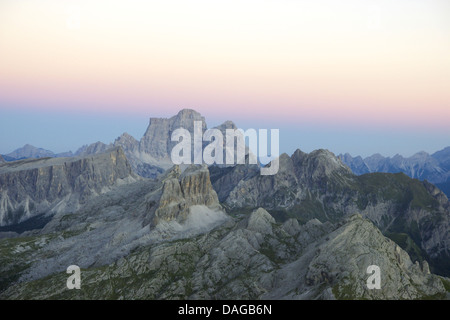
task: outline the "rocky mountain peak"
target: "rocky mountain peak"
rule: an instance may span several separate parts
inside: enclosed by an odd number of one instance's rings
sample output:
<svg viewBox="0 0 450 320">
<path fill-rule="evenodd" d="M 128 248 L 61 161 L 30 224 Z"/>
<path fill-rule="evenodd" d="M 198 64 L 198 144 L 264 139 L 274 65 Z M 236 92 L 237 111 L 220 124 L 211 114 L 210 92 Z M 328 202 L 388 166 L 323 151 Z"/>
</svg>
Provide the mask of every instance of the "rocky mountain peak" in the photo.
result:
<svg viewBox="0 0 450 320">
<path fill-rule="evenodd" d="M 234 122 L 230 120 L 227 120 L 222 124 L 227 127 L 232 127 L 236 128 L 236 126 Z"/>
<path fill-rule="evenodd" d="M 416 162 L 422 165 L 423 165 L 427 162 L 436 162 L 437 165 L 437 161 L 432 158 L 427 152 L 422 151 L 416 153 L 408 159 L 408 162 Z"/>
<path fill-rule="evenodd" d="M 156 179 L 141 179 L 132 174 L 130 163 L 141 172 L 152 172 L 151 161 L 159 165 L 168 159 L 173 144 L 170 140 L 173 130 L 183 127 L 193 133 L 193 121 L 202 121 L 202 130 L 206 129 L 204 118 L 195 110 L 185 109 L 169 119 L 152 118 L 144 136 L 139 142 L 126 132 L 115 140 L 114 148 L 101 151 L 110 146 L 99 142 L 83 149 L 90 155 L 61 159 L 50 158 L 22 160 L 0 164 L 0 226 L 0 237 L 15 237 L 0 242 L 0 274 L 14 274 L 13 279 L 1 279 L 0 298 L 76 298 L 80 291 L 83 298 L 159 299 L 394 299 L 447 298 L 444 279 L 433 275 L 437 270 L 444 275 L 448 271 L 449 225 L 448 221 L 450 204 L 444 194 L 431 183 L 411 179 L 402 174 L 381 174 L 353 175 L 342 159 L 353 160 L 349 154 L 338 158 L 330 151 L 322 149 L 307 153 L 297 150 L 290 156 L 284 153 L 279 156 L 280 169 L 276 175 L 260 175 L 259 165 L 226 167 L 199 165 L 172 165 Z M 68 292 L 61 284 L 61 267 L 73 263 L 81 267 L 86 278 L 93 279 L 86 290 Z M 368 290 L 366 267 L 373 264 L 381 268 L 383 282 L 381 290 Z M 52 219 L 45 226 L 14 233 L 11 225 L 47 215 Z M 237 128 L 233 122 L 226 121 L 218 129 Z M 394 160 L 407 168 L 408 162 L 399 156 Z M 225 213 L 218 199 L 218 194 L 231 215 Z M 365 164 L 361 158 L 357 158 L 362 169 Z"/>
<path fill-rule="evenodd" d="M 300 162 L 304 161 L 303 160 L 307 155 L 308 154 L 304 152 L 299 149 L 296 149 L 294 153 L 293 153 L 291 157 L 292 159 L 295 163 Z"/>
<path fill-rule="evenodd" d="M 132 136 L 126 132 L 125 132 L 115 140 L 114 145 L 115 146 L 121 146 L 123 149 L 125 153 L 131 153 L 135 152 L 138 148 L 139 146 L 139 142 Z"/>
<path fill-rule="evenodd" d="M 4 226 L 19 223 L 37 215 L 74 210 L 89 199 L 107 191 L 121 183 L 133 182 L 139 179 L 132 171 L 123 150 L 119 147 L 115 147 L 99 154 L 69 158 L 47 158 L 9 162 L 0 167 L 0 225 Z"/>
<path fill-rule="evenodd" d="M 421 157 L 427 157 L 431 156 L 426 152 L 424 151 L 420 151 L 416 153 L 412 156 L 415 157 L 423 158 Z"/>
<path fill-rule="evenodd" d="M 308 179 L 313 178 L 313 179 L 330 177 L 333 173 L 348 174 L 352 174 L 351 170 L 337 157 L 330 151 L 323 149 L 319 149 L 308 154 L 297 152 L 292 156 L 297 176 L 302 179 Z"/>
<path fill-rule="evenodd" d="M 198 121 L 202 122 L 202 131 L 206 130 L 206 125 L 205 118 L 201 114 L 194 110 L 190 109 L 182 109 L 177 115 L 172 117 L 169 119 L 170 129 L 171 130 L 170 134 L 175 130 L 179 128 L 183 128 L 188 130 L 192 135 L 194 131 L 194 121 Z"/>
<path fill-rule="evenodd" d="M 340 162 L 338 158 L 335 155 L 335 154 L 330 151 L 326 149 L 319 149 L 312 151 L 310 154 L 311 157 L 317 158 L 321 158 L 326 160 L 331 161 L 334 163 L 338 163 Z"/>
<path fill-rule="evenodd" d="M 252 212 L 248 220 L 248 222 L 247 229 L 252 231 L 261 233 L 262 234 L 272 234 L 272 224 L 275 224 L 275 220 L 266 210 L 262 208 L 259 208 Z"/>
<path fill-rule="evenodd" d="M 174 166 L 166 171 L 160 178 L 161 181 L 165 181 L 165 180 L 174 178 L 178 180 L 181 174 L 181 169 L 179 165 L 174 165 Z"/>
<path fill-rule="evenodd" d="M 224 135 L 225 137 L 225 130 L 228 129 L 237 129 L 237 127 L 234 122 L 228 120 L 218 126 L 215 127 L 215 128 L 220 130 Z"/>
<path fill-rule="evenodd" d="M 188 119 L 197 119 L 202 117 L 200 113 L 192 109 L 187 108 L 183 108 L 185 109 L 180 110 L 176 116 L 176 117 Z"/>
<path fill-rule="evenodd" d="M 202 134 L 206 128 L 206 123 L 204 117 L 199 113 L 191 109 L 183 109 L 176 115 L 168 119 L 166 118 L 151 118 L 147 129 L 139 144 L 139 150 L 142 154 L 149 156 L 153 159 L 158 160 L 170 160 L 170 153 L 173 147 L 177 143 L 171 141 L 172 134 L 176 129 L 181 128 L 187 129 L 193 137 L 194 129 L 194 122 L 198 121 L 202 122 Z"/>
<path fill-rule="evenodd" d="M 126 140 L 124 141 L 132 140 L 136 140 L 135 138 L 126 132 L 123 133 L 123 134 L 116 139 L 116 141 L 119 140 Z"/>
<path fill-rule="evenodd" d="M 80 148 L 75 152 L 75 156 L 85 156 L 102 153 L 112 147 L 112 144 L 106 144 L 100 141 L 95 142 L 89 145 L 85 145 Z"/>
<path fill-rule="evenodd" d="M 214 209 L 221 208 L 218 197 L 211 184 L 209 171 L 206 165 L 191 165 L 180 174 L 180 170 L 179 166 L 174 166 L 164 178 L 163 181 L 162 193 L 159 202 L 159 206 L 155 213 L 153 224 L 155 225 L 162 221 L 170 221 L 175 220 L 181 222 L 185 220 L 190 212 L 190 207 L 199 205 Z"/>
<path fill-rule="evenodd" d="M 23 148 L 19 148 L 10 153 L 5 156 L 7 156 L 14 159 L 35 158 L 36 158 L 52 157 L 56 155 L 51 151 L 44 149 L 35 147 L 35 146 L 29 144 L 27 144 L 22 147 Z"/>
<path fill-rule="evenodd" d="M 338 157 L 340 158 L 345 162 L 347 160 L 353 159 L 351 155 L 349 153 L 346 153 L 342 155 L 341 153 Z"/>
<path fill-rule="evenodd" d="M 345 153 L 347 154 L 337 156 L 339 159 L 355 173 L 358 174 L 362 174 L 369 173 L 369 169 L 364 160 L 361 156 L 352 157 L 349 153 Z"/>
<path fill-rule="evenodd" d="M 294 171 L 294 164 L 292 159 L 288 154 L 284 153 L 282 153 L 279 157 L 279 169 L 278 173 L 283 172 L 289 172 L 293 173 Z"/>
<path fill-rule="evenodd" d="M 432 156 L 434 158 L 438 160 L 439 162 L 440 163 L 445 165 L 445 167 L 450 168 L 450 147 L 449 147 L 444 148 L 444 149 L 434 153 Z"/>
</svg>

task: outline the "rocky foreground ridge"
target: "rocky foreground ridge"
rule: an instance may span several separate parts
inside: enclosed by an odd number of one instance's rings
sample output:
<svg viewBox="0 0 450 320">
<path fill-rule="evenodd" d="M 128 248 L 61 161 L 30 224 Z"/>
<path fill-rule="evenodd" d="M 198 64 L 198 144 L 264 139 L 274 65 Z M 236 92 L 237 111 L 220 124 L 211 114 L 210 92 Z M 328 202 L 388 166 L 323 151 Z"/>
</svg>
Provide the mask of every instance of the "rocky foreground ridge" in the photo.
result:
<svg viewBox="0 0 450 320">
<path fill-rule="evenodd" d="M 116 230 L 104 230 L 105 226 L 99 226 L 98 219 L 106 219 L 100 215 L 90 221 L 79 217 L 71 217 L 71 231 L 43 233 L 22 239 L 9 239 L 0 243 L 1 260 L 16 255 L 15 262 L 26 258 L 28 268 L 22 271 L 19 279 L 8 284 L 0 294 L 1 299 L 234 299 L 398 299 L 446 298 L 448 280 L 431 274 L 426 263 L 413 263 L 407 253 L 386 237 L 368 220 L 357 214 L 346 218 L 335 224 L 321 223 L 316 218 L 301 226 L 296 219 L 290 219 L 280 225 L 265 209 L 260 208 L 247 215 L 228 217 L 217 224 L 184 236 L 182 223 L 176 233 L 165 233 L 166 238 L 154 237 L 155 229 L 139 226 L 137 216 L 109 215 L 107 225 L 115 221 Z M 82 268 L 83 281 L 81 290 L 66 290 L 65 283 L 67 276 L 63 267 L 68 263 L 78 263 Z M 368 290 L 366 283 L 368 275 L 365 269 L 374 263 L 381 268 L 381 290 Z M 74 254 L 81 245 L 87 246 L 94 239 L 93 257 L 89 260 Z M 127 207 L 127 200 L 116 194 L 112 198 Z M 2 262 L 2 274 L 10 272 Z M 102 236 L 99 240 L 100 227 Z M 12 277 L 18 276 L 11 272 Z"/>
<path fill-rule="evenodd" d="M 90 200 L 80 210 L 69 213 L 56 213 L 43 229 L 30 231 L 0 241 L 0 299 L 256 299 L 421 299 L 426 298 L 443 299 L 447 297 L 448 279 L 430 273 L 427 262 L 412 262 L 409 255 L 394 242 L 383 235 L 371 221 L 357 214 L 322 223 L 317 219 L 312 219 L 303 224 L 293 217 L 279 223 L 266 209 L 258 208 L 248 213 L 230 215 L 224 212 L 212 187 L 208 167 L 192 165 L 183 172 L 176 166 L 158 180 L 141 180 L 119 186 Z M 67 276 L 64 269 L 74 263 L 82 268 L 82 290 L 69 290 L 65 287 Z M 382 283 L 380 291 L 367 289 L 367 267 L 374 264 L 380 266 Z"/>
<path fill-rule="evenodd" d="M 104 193 L 120 183 L 128 183 L 140 179 L 132 170 L 123 151 L 119 146 L 109 150 L 105 153 L 92 156 L 64 158 L 52 158 L 30 159 L 4 163 L 0 166 L 0 226 L 13 225 L 39 215 L 47 215 L 53 212 L 76 210 L 91 197 Z"/>
<path fill-rule="evenodd" d="M 447 299 L 450 286 L 448 275 L 450 269 L 449 200 L 434 184 L 412 179 L 403 174 L 374 173 L 357 176 L 337 157 L 326 149 L 307 153 L 298 150 L 290 156 L 284 153 L 279 159 L 280 171 L 274 176 L 261 176 L 259 165 L 214 166 L 199 165 L 162 167 L 151 164 L 155 158 L 164 159 L 170 150 L 169 142 L 159 136 L 163 127 L 170 131 L 179 116 L 185 120 L 199 118 L 189 110 L 165 121 L 153 120 L 145 136 L 139 143 L 126 133 L 117 139 L 115 145 L 88 145 L 77 157 L 29 159 L 0 164 L 0 299 L 328 299 Z M 77 264 L 82 270 L 82 290 L 68 290 L 66 267 Z M 367 267 L 378 265 L 381 273 L 381 289 L 369 289 Z M 135 173 L 138 165 L 159 172 L 152 178 L 139 177 Z M 230 121 L 216 128 L 221 130 L 235 126 Z M 154 146 L 147 150 L 141 145 Z"/>
</svg>

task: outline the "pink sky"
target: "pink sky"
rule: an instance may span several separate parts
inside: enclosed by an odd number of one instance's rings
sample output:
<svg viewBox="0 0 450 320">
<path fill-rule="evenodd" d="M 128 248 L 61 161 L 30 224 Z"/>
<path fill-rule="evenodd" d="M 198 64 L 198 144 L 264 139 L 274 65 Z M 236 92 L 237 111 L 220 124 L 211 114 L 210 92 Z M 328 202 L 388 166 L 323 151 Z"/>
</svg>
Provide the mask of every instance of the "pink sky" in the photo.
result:
<svg viewBox="0 0 450 320">
<path fill-rule="evenodd" d="M 450 6 L 448 1 L 343 1 L 338 4 L 334 1 L 228 1 L 224 3 L 205 1 L 107 1 L 45 1 L 19 1 L 7 0 L 0 3 L 0 109 L 22 108 L 26 110 L 61 110 L 89 112 L 128 113 L 147 115 L 172 115 L 182 108 L 193 108 L 204 114 L 228 118 L 276 120 L 292 123 L 314 122 L 328 124 L 406 127 L 418 126 L 442 130 L 447 129 L 450 116 Z"/>
</svg>

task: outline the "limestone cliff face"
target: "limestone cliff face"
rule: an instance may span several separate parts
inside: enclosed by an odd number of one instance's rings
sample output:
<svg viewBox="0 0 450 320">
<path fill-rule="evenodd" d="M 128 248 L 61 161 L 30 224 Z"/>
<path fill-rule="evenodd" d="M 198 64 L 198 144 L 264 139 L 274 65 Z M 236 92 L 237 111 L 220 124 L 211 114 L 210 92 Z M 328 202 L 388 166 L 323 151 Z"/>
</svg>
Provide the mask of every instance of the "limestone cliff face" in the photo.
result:
<svg viewBox="0 0 450 320">
<path fill-rule="evenodd" d="M 113 146 L 117 147 L 121 147 L 124 151 L 133 169 L 138 175 L 149 178 L 155 178 L 159 176 L 166 170 L 170 169 L 173 165 L 171 158 L 171 152 L 173 148 L 178 142 L 171 141 L 172 134 L 176 129 L 183 128 L 189 131 L 191 135 L 191 143 L 193 143 L 194 131 L 194 122 L 201 121 L 202 135 L 207 128 L 205 118 L 199 113 L 191 109 L 183 109 L 175 116 L 168 118 L 150 118 L 149 124 L 145 133 L 139 141 L 127 133 L 124 133 L 115 140 L 113 144 L 106 145 L 100 142 L 84 146 L 77 151 L 75 155 L 82 155 L 95 154 L 101 152 Z M 224 137 L 223 145 L 224 149 L 224 154 L 223 158 L 225 163 L 225 138 L 227 129 L 237 129 L 236 125 L 231 121 L 225 121 L 224 123 L 214 128 L 220 130 Z M 202 142 L 203 148 L 211 142 Z M 247 156 L 250 152 L 247 146 L 245 151 Z M 236 161 L 236 151 L 235 153 L 235 163 Z"/>
<path fill-rule="evenodd" d="M 163 182 L 162 192 L 158 208 L 152 223 L 157 224 L 160 220 L 168 221 L 176 220 L 181 222 L 185 220 L 189 212 L 190 207 L 196 205 L 203 205 L 212 208 L 220 208 L 220 206 L 217 195 L 212 186 L 210 179 L 209 171 L 206 166 L 199 166 L 191 165 L 181 174 L 179 166 L 175 166 Z"/>
<path fill-rule="evenodd" d="M 202 122 L 202 133 L 206 129 L 206 125 L 204 117 L 194 110 L 188 109 L 183 109 L 175 116 L 168 119 L 164 118 L 151 118 L 146 132 L 140 141 L 139 148 L 140 153 L 146 154 L 157 160 L 167 160 L 170 158 L 170 154 L 173 147 L 178 142 L 172 142 L 171 138 L 173 131 L 179 128 L 187 129 L 191 134 L 192 138 L 194 131 L 194 122 L 198 121 Z"/>
<path fill-rule="evenodd" d="M 322 221 L 333 221 L 352 214 L 359 213 L 373 221 L 385 234 L 397 239 L 408 238 L 402 242 L 416 260 L 428 259 L 433 270 L 447 275 L 450 265 L 450 221 L 450 204 L 446 196 L 432 184 L 412 179 L 404 174 L 395 174 L 375 173 L 358 176 L 354 175 L 342 161 L 327 150 L 314 151 L 308 154 L 298 150 L 290 158 L 287 154 L 280 155 L 280 168 L 278 174 L 271 176 L 262 176 L 255 172 L 246 177 L 242 170 L 232 169 L 214 173 L 214 186 L 223 202 L 230 208 L 255 208 L 260 206 L 271 210 L 282 211 L 303 221 L 316 218 Z M 405 242 L 416 245 L 419 249 L 415 249 Z M 223 181 L 230 183 L 224 188 Z"/>
<path fill-rule="evenodd" d="M 218 179 L 219 183 L 223 181 L 235 182 L 235 185 L 226 187 L 229 191 L 228 195 L 220 191 L 221 199 L 232 207 L 255 207 L 262 206 L 266 208 L 289 208 L 293 206 L 310 195 L 312 191 L 316 191 L 325 192 L 328 186 L 334 184 L 335 180 L 345 181 L 352 176 L 350 169 L 346 166 L 330 152 L 326 150 L 318 150 L 308 154 L 302 152 L 298 149 L 291 157 L 284 153 L 279 158 L 279 170 L 277 174 L 269 176 L 261 176 L 257 170 L 249 172 L 253 175 L 247 176 L 241 176 L 242 170 L 234 170 Z M 221 190 L 221 185 L 215 184 L 216 189 Z"/>
<path fill-rule="evenodd" d="M 450 204 L 448 200 L 448 198 L 444 192 L 443 192 L 438 188 L 434 185 L 425 180 L 423 183 L 424 186 L 431 196 L 432 196 L 436 199 L 440 206 L 444 209 L 448 209 L 450 208 Z"/>
<path fill-rule="evenodd" d="M 349 175 L 352 175 L 351 170 L 338 158 L 330 151 L 323 149 L 316 150 L 308 154 L 297 149 L 294 153 L 291 158 L 295 173 L 300 181 L 308 183 L 315 183 L 319 184 L 334 177 L 340 177 L 344 178 Z"/>
<path fill-rule="evenodd" d="M 85 156 L 97 154 L 102 153 L 109 149 L 113 147 L 112 144 L 106 144 L 102 142 L 98 141 L 89 145 L 85 145 L 80 148 L 75 152 L 75 156 Z"/>
<path fill-rule="evenodd" d="M 439 277 L 431 277 L 426 260 L 421 264 L 412 262 L 408 254 L 392 241 L 384 237 L 380 231 L 368 220 L 362 219 L 361 215 L 354 215 L 345 220 L 343 225 L 327 235 L 324 242 L 314 248 L 315 252 L 314 257 L 310 260 L 305 277 L 306 285 L 311 286 L 322 284 L 330 285 L 330 290 L 326 290 L 321 294 L 325 299 L 328 295 L 340 299 L 415 299 L 427 296 L 433 296 L 445 292 Z M 367 288 L 367 266 L 376 265 L 380 271 L 380 289 L 371 290 Z"/>
<path fill-rule="evenodd" d="M 118 147 L 119 146 L 123 149 L 125 154 L 131 153 L 135 152 L 138 148 L 139 147 L 139 143 L 134 137 L 129 134 L 125 132 L 115 140 L 114 145 L 114 146 Z"/>
<path fill-rule="evenodd" d="M 0 167 L 0 225 L 2 226 L 14 224 L 25 220 L 35 215 L 52 211 L 69 210 L 77 208 L 80 203 L 84 203 L 89 197 L 102 193 L 115 185 L 120 181 L 133 181 L 138 178 L 133 174 L 130 166 L 121 148 L 113 148 L 104 153 L 92 156 L 69 158 L 47 158 L 35 160 L 24 160 L 7 163 Z"/>
<path fill-rule="evenodd" d="M 147 130 L 141 140 L 139 147 L 140 152 L 148 154 L 157 159 L 163 159 L 167 158 L 169 154 L 168 152 L 170 140 L 170 126 L 169 119 L 151 118 Z"/>
<path fill-rule="evenodd" d="M 202 122 L 202 134 L 206 129 L 206 125 L 204 117 L 194 110 L 188 109 L 183 109 L 176 115 L 170 118 L 150 118 L 149 125 L 144 135 L 139 141 L 127 133 L 123 134 L 116 139 L 113 144 L 116 147 L 121 147 L 124 151 L 133 169 L 138 175 L 149 178 L 156 178 L 166 170 L 171 168 L 173 164 L 170 158 L 172 149 L 178 142 L 171 142 L 171 137 L 174 130 L 181 128 L 187 129 L 191 134 L 193 140 L 194 128 L 194 122 L 198 121 Z M 94 145 L 84 147 L 84 152 L 93 152 L 100 146 Z"/>
<path fill-rule="evenodd" d="M 151 178 L 155 178 L 164 172 L 165 168 L 168 166 L 163 163 L 159 164 L 154 160 L 156 159 L 151 158 L 146 154 L 141 154 L 139 151 L 139 142 L 132 136 L 127 133 L 124 133 L 116 139 L 114 143 L 114 146 L 122 148 L 134 172 L 143 177 Z"/>
</svg>

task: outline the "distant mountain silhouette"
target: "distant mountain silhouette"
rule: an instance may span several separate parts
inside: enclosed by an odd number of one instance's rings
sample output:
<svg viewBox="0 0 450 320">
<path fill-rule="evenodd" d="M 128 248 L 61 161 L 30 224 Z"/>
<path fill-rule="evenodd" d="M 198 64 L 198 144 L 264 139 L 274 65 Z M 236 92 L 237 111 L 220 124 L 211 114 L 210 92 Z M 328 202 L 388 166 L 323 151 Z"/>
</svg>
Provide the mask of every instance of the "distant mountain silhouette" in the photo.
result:
<svg viewBox="0 0 450 320">
<path fill-rule="evenodd" d="M 27 144 L 22 147 L 17 149 L 10 153 L 2 156 L 7 161 L 12 161 L 32 158 L 39 159 L 37 158 L 56 157 L 69 157 L 73 156 L 72 152 L 67 152 L 55 154 L 54 152 L 41 148 L 39 148 L 29 144 Z"/>
<path fill-rule="evenodd" d="M 425 152 L 419 152 L 410 157 L 406 158 L 400 155 L 396 155 L 392 158 L 383 156 L 379 154 L 375 154 L 364 159 L 360 156 L 353 157 L 348 153 L 338 156 L 355 174 L 359 175 L 367 173 L 379 172 L 394 173 L 402 172 L 411 177 L 421 180 L 426 180 L 436 185 L 450 197 L 450 146 L 431 155 Z"/>
</svg>

